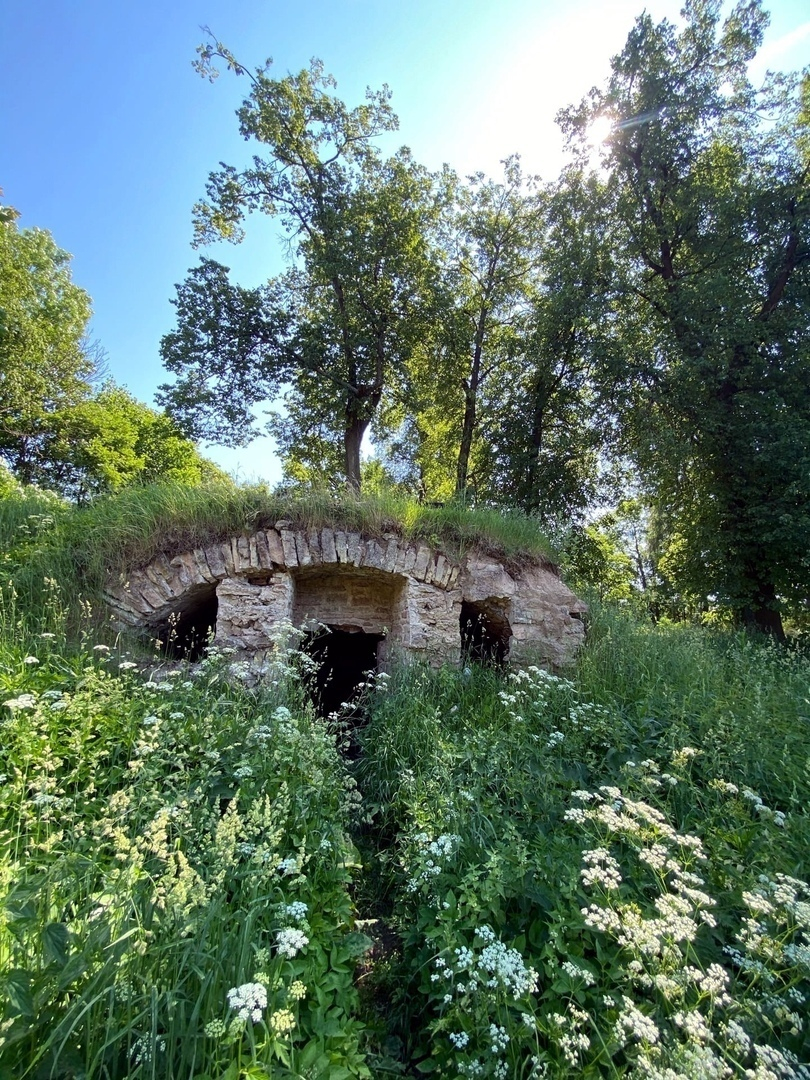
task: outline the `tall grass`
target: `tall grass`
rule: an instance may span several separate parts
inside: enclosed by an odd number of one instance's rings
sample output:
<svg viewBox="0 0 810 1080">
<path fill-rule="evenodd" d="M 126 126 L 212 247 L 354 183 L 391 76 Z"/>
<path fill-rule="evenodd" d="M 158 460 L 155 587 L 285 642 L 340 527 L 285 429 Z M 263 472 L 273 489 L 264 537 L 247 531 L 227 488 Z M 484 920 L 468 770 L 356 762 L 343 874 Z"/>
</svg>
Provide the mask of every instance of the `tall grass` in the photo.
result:
<svg viewBox="0 0 810 1080">
<path fill-rule="evenodd" d="M 173 484 L 158 484 L 130 488 L 80 509 L 68 508 L 56 498 L 30 489 L 0 499 L 0 537 L 4 542 L 5 566 L 26 609 L 32 612 L 42 604 L 42 584 L 46 578 L 57 579 L 71 598 L 97 599 L 106 576 L 147 564 L 159 552 L 174 554 L 212 541 L 286 521 L 302 529 L 329 526 L 357 530 L 376 537 L 393 532 L 411 540 L 424 540 L 457 557 L 475 547 L 513 561 L 552 562 L 552 547 L 533 519 L 493 509 L 467 509 L 458 505 L 426 506 L 391 493 L 360 495 L 313 492 L 290 495 L 274 493 L 264 485 L 237 486 L 227 482 L 196 487 Z"/>
<path fill-rule="evenodd" d="M 810 1056 L 810 919 L 807 707 L 810 661 L 734 635 L 677 627 L 652 627 L 614 609 L 594 609 L 588 643 L 570 679 L 530 670 L 504 679 L 491 671 L 409 669 L 382 680 L 373 697 L 358 775 L 388 883 L 388 918 L 402 933 L 402 958 L 392 980 L 381 987 L 405 1048 L 403 1060 L 442 1077 L 651 1077 L 655 1080 L 733 1076 L 805 1077 Z"/>
<path fill-rule="evenodd" d="M 618 608 L 593 604 L 586 647 L 578 660 L 577 683 L 585 696 L 621 715 L 641 748 L 645 739 L 671 751 L 687 743 L 703 748 L 702 760 L 715 772 L 760 791 L 770 804 L 785 811 L 804 812 L 810 805 L 810 662 L 806 656 L 763 639 L 755 640 L 741 632 L 709 630 L 688 624 L 655 626 Z M 810 872 L 810 854 L 807 850 L 800 872 Z"/>
<path fill-rule="evenodd" d="M 60 1080 L 210 1080 L 217 1078 L 369 1077 L 362 1053 L 351 970 L 366 940 L 352 931 L 353 912 L 348 887 L 357 866 L 348 830 L 356 795 L 331 736 L 303 702 L 296 669 L 280 654 L 261 693 L 240 686 L 241 669 L 213 653 L 193 671 L 182 666 L 145 672 L 125 654 L 89 641 L 78 648 L 54 628 L 18 641 L 11 605 L 0 614 L 0 1077 Z"/>
</svg>

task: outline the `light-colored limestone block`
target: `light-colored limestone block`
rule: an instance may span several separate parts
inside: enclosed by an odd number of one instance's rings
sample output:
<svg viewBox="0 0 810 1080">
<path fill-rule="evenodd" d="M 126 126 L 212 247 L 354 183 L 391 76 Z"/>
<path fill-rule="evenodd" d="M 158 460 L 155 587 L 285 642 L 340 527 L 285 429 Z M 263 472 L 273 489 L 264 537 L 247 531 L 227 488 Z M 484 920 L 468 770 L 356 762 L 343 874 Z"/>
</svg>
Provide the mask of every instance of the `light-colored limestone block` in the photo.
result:
<svg viewBox="0 0 810 1080">
<path fill-rule="evenodd" d="M 279 531 L 284 557 L 284 562 L 287 568 L 291 569 L 298 566 L 298 558 L 295 540 L 295 533 L 288 529 L 280 529 Z"/>
<path fill-rule="evenodd" d="M 322 561 L 329 564 L 338 562 L 338 558 L 335 541 L 335 534 L 333 530 L 329 528 L 323 528 L 321 532 L 321 543 Z"/>
<path fill-rule="evenodd" d="M 274 566 L 284 567 L 285 563 L 285 557 L 280 535 L 275 529 L 267 529 L 265 532 L 271 561 Z"/>
</svg>

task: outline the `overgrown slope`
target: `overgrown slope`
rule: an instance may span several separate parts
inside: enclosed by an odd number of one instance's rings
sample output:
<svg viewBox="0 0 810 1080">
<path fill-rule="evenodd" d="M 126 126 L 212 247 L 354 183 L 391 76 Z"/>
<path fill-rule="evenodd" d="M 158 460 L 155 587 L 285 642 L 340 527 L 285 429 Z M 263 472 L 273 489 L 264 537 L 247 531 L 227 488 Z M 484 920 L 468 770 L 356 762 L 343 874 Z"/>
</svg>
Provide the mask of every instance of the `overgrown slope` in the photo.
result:
<svg viewBox="0 0 810 1080">
<path fill-rule="evenodd" d="M 678 626 L 655 627 L 626 613 L 595 607 L 578 668 L 563 677 L 536 668 L 508 674 L 487 668 L 398 669 L 370 680 L 358 760 L 345 757 L 346 727 L 316 720 L 306 696 L 306 658 L 279 650 L 264 685 L 248 691 L 239 665 L 214 651 L 198 666 L 134 663 L 124 644 L 101 640 L 92 609 L 71 589 L 93 581 L 93 539 L 59 503 L 32 494 L 2 516 L 15 585 L 0 588 L 0 1078 L 68 1080 L 335 1080 L 387 1076 L 490 1077 L 783 1078 L 808 1076 L 810 976 L 810 662 L 801 655 L 732 634 Z M 170 530 L 166 493 L 116 503 L 133 514 L 113 528 L 114 502 L 94 508 L 103 560 L 134 536 L 188 537 L 194 501 Z M 233 497 L 240 514 L 259 505 L 247 494 Z M 150 498 L 156 510 L 145 526 L 134 519 Z M 293 517 L 288 503 L 263 510 Z"/>
</svg>

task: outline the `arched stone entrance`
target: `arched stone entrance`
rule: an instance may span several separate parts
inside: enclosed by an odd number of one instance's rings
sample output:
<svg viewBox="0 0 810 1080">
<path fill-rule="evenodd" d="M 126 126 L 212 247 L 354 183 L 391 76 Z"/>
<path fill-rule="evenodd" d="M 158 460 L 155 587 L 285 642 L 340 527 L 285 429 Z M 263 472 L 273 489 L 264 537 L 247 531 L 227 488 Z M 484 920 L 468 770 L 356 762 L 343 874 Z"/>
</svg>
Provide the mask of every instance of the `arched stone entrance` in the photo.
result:
<svg viewBox="0 0 810 1080">
<path fill-rule="evenodd" d="M 439 549 L 389 533 L 381 537 L 328 528 L 302 530 L 279 523 L 275 529 L 265 529 L 174 555 L 161 555 L 117 581 L 108 581 L 104 594 L 120 625 L 137 628 L 194 659 L 201 633 L 213 627 L 216 644 L 234 647 L 243 657 L 271 649 L 286 624 L 313 630 L 320 624 L 339 632 L 377 635 L 377 662 L 384 664 L 391 654 L 432 663 L 459 662 L 464 650 L 469 658 L 499 663 L 543 662 L 558 667 L 570 663 L 585 634 L 581 616 L 587 607 L 561 582 L 553 566 L 533 564 L 510 570 L 492 556 L 473 551 L 455 560 Z M 176 631 L 174 646 L 170 640 L 172 621 Z"/>
</svg>

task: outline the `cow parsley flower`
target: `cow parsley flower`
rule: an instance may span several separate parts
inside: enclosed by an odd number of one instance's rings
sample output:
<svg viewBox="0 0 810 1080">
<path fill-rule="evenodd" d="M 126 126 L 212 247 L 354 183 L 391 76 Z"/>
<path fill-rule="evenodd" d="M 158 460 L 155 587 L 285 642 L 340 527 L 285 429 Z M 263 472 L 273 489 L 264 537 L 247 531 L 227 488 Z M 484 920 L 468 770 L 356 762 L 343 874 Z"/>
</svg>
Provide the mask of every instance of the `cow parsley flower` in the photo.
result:
<svg viewBox="0 0 810 1080">
<path fill-rule="evenodd" d="M 36 697 L 32 694 L 29 693 L 20 695 L 16 698 L 10 699 L 4 702 L 4 706 L 12 710 L 32 708 L 36 707 Z"/>
<path fill-rule="evenodd" d="M 292 958 L 309 943 L 309 938 L 301 931 L 292 927 L 288 927 L 278 932 L 276 936 L 276 942 L 279 953 L 283 956 Z"/>
<path fill-rule="evenodd" d="M 227 997 L 229 1006 L 236 1011 L 238 1018 L 242 1020 L 251 1020 L 255 1024 L 261 1020 L 263 1011 L 267 1006 L 267 989 L 260 983 L 255 982 L 243 984 L 228 991 Z"/>
<path fill-rule="evenodd" d="M 279 1035 L 287 1034 L 295 1028 L 296 1024 L 294 1015 L 289 1009 L 282 1009 L 273 1013 L 270 1017 L 270 1027 L 274 1034 Z"/>
<path fill-rule="evenodd" d="M 308 905 L 300 901 L 293 901 L 283 907 L 284 913 L 295 922 L 302 922 L 306 917 L 308 910 Z"/>
</svg>

